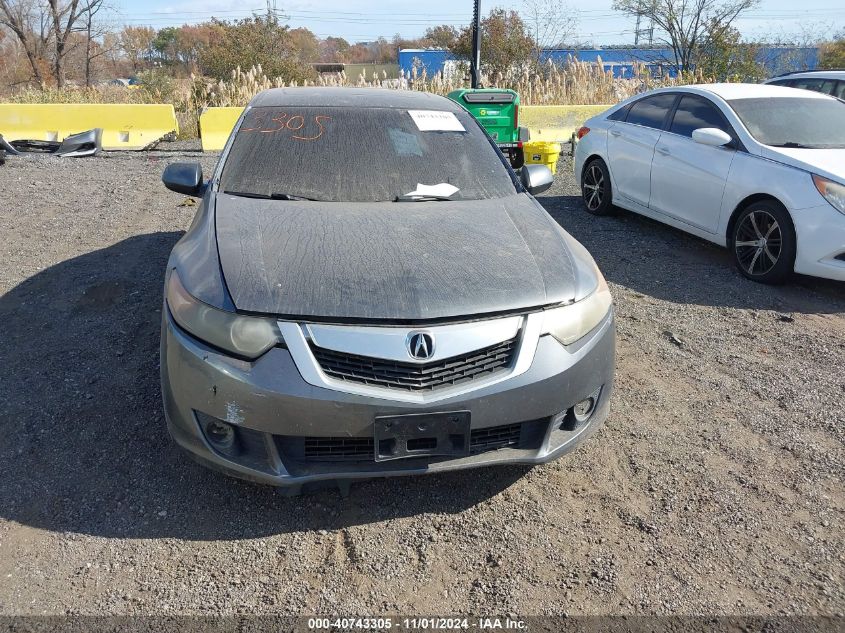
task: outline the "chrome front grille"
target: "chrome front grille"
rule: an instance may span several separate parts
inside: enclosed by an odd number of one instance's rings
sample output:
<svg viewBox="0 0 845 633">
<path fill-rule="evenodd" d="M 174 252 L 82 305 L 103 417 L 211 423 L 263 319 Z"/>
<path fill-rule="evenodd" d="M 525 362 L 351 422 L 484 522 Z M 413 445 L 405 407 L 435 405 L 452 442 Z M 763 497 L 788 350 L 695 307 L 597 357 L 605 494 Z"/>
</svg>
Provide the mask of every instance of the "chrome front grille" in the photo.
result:
<svg viewBox="0 0 845 633">
<path fill-rule="evenodd" d="M 321 369 L 326 375 L 339 380 L 367 385 L 403 390 L 413 392 L 430 391 L 488 377 L 498 372 L 507 370 L 512 364 L 517 347 L 518 336 L 506 341 L 454 357 L 422 364 L 396 361 L 340 352 L 311 345 L 311 350 Z"/>
</svg>

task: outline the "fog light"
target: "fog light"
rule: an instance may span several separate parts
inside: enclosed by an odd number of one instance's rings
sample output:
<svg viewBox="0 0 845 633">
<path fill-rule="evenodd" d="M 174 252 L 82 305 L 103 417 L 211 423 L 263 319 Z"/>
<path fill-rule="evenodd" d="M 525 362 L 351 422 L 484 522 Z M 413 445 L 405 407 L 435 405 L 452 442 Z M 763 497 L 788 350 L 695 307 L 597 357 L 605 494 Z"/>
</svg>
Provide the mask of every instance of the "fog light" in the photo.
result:
<svg viewBox="0 0 845 633">
<path fill-rule="evenodd" d="M 235 437 L 235 429 L 229 424 L 219 420 L 213 420 L 206 423 L 205 428 L 206 435 L 208 439 L 216 448 L 224 450 L 232 447 Z"/>
<path fill-rule="evenodd" d="M 566 431 L 575 431 L 586 423 L 591 418 L 595 411 L 601 391 L 601 387 L 569 409 L 560 424 L 560 429 Z"/>
<path fill-rule="evenodd" d="M 580 424 L 588 419 L 592 413 L 595 407 L 595 399 L 592 397 L 588 397 L 575 405 L 572 410 L 573 417 L 575 418 L 576 422 Z"/>
</svg>

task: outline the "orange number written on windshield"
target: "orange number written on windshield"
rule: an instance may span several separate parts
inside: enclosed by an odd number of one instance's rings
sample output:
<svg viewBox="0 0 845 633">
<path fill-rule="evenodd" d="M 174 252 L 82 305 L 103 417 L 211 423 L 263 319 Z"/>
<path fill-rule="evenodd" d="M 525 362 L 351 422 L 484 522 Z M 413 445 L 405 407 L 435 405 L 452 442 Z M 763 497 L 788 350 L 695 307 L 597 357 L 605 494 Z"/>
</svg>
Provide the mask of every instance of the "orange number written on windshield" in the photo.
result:
<svg viewBox="0 0 845 633">
<path fill-rule="evenodd" d="M 322 137 L 326 129 L 324 122 L 331 121 L 331 117 L 326 115 L 317 115 L 310 117 L 308 121 L 301 115 L 288 116 L 288 113 L 283 112 L 272 116 L 257 112 L 247 127 L 242 127 L 240 131 L 245 132 L 255 132 L 263 134 L 290 133 L 290 138 L 301 141 L 314 141 Z"/>
</svg>

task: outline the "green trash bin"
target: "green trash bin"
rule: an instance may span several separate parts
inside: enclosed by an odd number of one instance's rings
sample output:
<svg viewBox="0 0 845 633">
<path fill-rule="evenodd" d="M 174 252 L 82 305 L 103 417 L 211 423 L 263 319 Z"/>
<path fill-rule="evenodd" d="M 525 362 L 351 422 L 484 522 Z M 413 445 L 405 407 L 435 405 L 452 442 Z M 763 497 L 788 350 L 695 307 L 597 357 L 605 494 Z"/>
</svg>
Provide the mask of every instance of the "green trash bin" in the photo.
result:
<svg viewBox="0 0 845 633">
<path fill-rule="evenodd" d="M 519 127 L 519 96 L 517 92 L 507 89 L 486 88 L 482 89 L 461 89 L 450 92 L 447 96 L 464 107 L 474 116 L 490 135 L 510 161 L 513 168 L 521 168 L 524 162 L 523 142 L 529 140 L 528 128 Z"/>
</svg>

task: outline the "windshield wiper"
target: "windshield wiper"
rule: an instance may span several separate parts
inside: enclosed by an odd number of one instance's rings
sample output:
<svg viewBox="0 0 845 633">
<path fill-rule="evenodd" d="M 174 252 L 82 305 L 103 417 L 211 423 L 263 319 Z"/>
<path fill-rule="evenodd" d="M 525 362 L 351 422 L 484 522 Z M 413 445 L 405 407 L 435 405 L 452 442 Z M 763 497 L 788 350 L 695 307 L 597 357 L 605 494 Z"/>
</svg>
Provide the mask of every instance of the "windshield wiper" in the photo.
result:
<svg viewBox="0 0 845 633">
<path fill-rule="evenodd" d="M 792 141 L 788 141 L 781 144 L 776 144 L 772 145 L 773 147 L 792 148 L 811 148 L 813 147 L 797 142 Z"/>
<path fill-rule="evenodd" d="M 279 192 L 274 192 L 269 194 L 265 194 L 249 192 L 228 191 L 224 191 L 225 194 L 249 198 L 278 200 L 299 201 L 316 201 L 316 199 Z"/>
<path fill-rule="evenodd" d="M 409 195 L 405 194 L 396 197 L 392 202 L 406 202 L 429 201 L 454 201 L 455 199 L 449 196 L 440 196 L 427 194 L 423 195 Z"/>
</svg>

